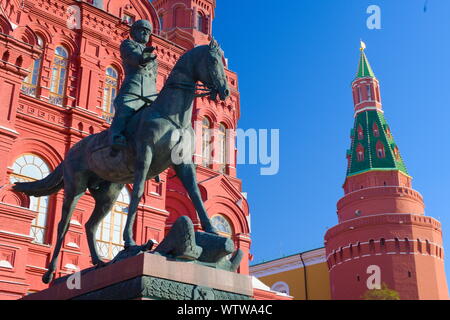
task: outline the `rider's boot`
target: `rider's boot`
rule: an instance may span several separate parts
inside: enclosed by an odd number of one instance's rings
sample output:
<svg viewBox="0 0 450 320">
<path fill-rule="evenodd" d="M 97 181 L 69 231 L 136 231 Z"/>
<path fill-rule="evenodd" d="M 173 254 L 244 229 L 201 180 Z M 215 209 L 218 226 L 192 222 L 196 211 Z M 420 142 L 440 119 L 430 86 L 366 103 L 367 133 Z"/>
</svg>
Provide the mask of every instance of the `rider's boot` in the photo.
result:
<svg viewBox="0 0 450 320">
<path fill-rule="evenodd" d="M 125 149 L 127 145 L 125 136 L 123 134 L 124 131 L 128 122 L 134 114 L 135 110 L 126 106 L 122 106 L 117 110 L 111 125 L 110 129 L 110 144 L 115 151 L 121 150 Z"/>
</svg>

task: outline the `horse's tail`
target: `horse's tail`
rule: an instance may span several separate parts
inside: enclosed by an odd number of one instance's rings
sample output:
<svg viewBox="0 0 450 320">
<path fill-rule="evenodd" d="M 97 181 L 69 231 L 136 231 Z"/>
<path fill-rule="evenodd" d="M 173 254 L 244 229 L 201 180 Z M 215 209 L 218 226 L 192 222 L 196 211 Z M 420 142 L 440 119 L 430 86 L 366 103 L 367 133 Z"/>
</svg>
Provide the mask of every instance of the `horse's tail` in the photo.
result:
<svg viewBox="0 0 450 320">
<path fill-rule="evenodd" d="M 38 197 L 52 194 L 58 191 L 63 188 L 64 184 L 63 175 L 63 167 L 61 162 L 54 171 L 44 178 L 40 180 L 31 182 L 17 182 L 13 185 L 12 189 L 15 191 L 22 192 L 30 196 L 34 196 Z"/>
</svg>

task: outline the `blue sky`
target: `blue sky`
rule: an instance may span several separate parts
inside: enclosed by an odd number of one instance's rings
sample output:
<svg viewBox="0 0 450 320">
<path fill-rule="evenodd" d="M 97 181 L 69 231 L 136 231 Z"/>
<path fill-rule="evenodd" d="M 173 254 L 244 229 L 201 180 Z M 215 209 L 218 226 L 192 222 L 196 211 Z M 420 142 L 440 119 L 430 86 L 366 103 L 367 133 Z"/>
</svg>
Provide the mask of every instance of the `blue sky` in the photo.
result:
<svg viewBox="0 0 450 320">
<path fill-rule="evenodd" d="M 349 134 L 353 123 L 353 106 L 350 84 L 355 75 L 359 56 L 359 40 L 363 39 L 367 45 L 366 53 L 380 84 L 385 115 L 409 172 L 413 177 L 413 187 L 424 196 L 427 214 L 442 221 L 446 253 L 450 252 L 450 121 L 450 0 L 428 0 L 428 10 L 424 12 L 424 0 L 344 0 L 298 0 L 294 1 L 218 0 L 213 32 L 227 55 L 230 69 L 238 73 L 241 97 L 241 116 L 239 127 L 244 129 L 253 128 L 280 129 L 280 172 L 273 176 L 260 176 L 260 166 L 242 165 L 238 166 L 238 175 L 243 181 L 243 189 L 247 192 L 252 216 L 253 264 L 306 250 L 322 247 L 326 229 L 337 224 L 336 203 L 342 196 L 346 167 L 345 153 L 350 144 Z M 369 5 L 378 5 L 381 9 L 381 30 L 369 30 L 365 24 L 369 14 L 365 13 Z M 446 259 L 446 274 L 450 276 L 450 262 Z"/>
</svg>

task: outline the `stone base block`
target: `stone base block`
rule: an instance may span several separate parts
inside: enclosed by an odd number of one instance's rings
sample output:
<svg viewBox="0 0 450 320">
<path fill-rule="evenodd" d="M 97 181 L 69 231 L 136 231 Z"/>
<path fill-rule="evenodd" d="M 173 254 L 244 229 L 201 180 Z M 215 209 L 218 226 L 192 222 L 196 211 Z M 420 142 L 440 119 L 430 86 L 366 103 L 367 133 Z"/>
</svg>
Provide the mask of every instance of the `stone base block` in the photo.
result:
<svg viewBox="0 0 450 320">
<path fill-rule="evenodd" d="M 55 280 L 51 287 L 43 291 L 26 296 L 23 300 L 107 300 L 112 299 L 117 300 L 146 299 L 195 300 L 232 300 L 251 299 L 253 292 L 251 277 L 231 272 L 203 266 L 192 262 L 174 261 L 162 256 L 148 253 L 144 253 L 137 256 L 97 269 L 85 270 L 78 274 Z"/>
</svg>

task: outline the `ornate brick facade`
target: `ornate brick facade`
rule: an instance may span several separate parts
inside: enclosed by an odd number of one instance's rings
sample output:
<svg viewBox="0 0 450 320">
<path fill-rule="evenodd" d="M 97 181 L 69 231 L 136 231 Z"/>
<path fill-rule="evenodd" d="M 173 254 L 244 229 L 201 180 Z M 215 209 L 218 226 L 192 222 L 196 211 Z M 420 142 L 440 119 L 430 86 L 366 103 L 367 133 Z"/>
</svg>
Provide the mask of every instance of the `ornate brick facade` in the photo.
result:
<svg viewBox="0 0 450 320">
<path fill-rule="evenodd" d="M 137 0 L 111 1 L 37 0 L 0 0 L 0 176 L 0 299 L 17 299 L 29 292 L 41 290 L 47 286 L 40 282 L 54 244 L 61 212 L 63 192 L 41 199 L 29 198 L 11 191 L 11 181 L 33 178 L 55 168 L 70 148 L 87 135 L 107 129 L 111 118 L 111 102 L 123 76 L 119 50 L 120 42 L 127 37 L 130 23 L 139 19 L 150 19 L 155 29 L 150 42 L 156 49 L 159 65 L 157 84 L 160 90 L 178 58 L 188 49 L 211 40 L 212 22 L 214 16 L 215 0 L 157 0 L 152 2 Z M 231 95 L 225 102 L 211 101 L 207 98 L 195 99 L 193 121 L 197 134 L 195 158 L 198 180 L 209 215 L 245 254 L 239 272 L 247 274 L 250 244 L 249 211 L 240 180 L 236 176 L 236 155 L 234 143 L 234 134 L 240 114 L 239 96 L 237 74 L 227 70 Z M 171 169 L 161 175 L 162 182 L 148 181 L 143 199 L 139 207 L 135 225 L 136 241 L 141 244 L 151 237 L 160 241 L 179 215 L 189 215 L 196 227 L 200 228 L 198 219 L 184 189 Z M 57 276 L 71 273 L 77 268 L 83 269 L 90 266 L 90 258 L 83 226 L 93 209 L 93 202 L 88 192 L 80 201 L 72 219 L 60 257 Z M 117 237 L 120 231 L 127 195 L 125 190 L 116 211 L 102 225 L 98 236 L 109 253 L 117 251 L 121 244 Z"/>
</svg>

